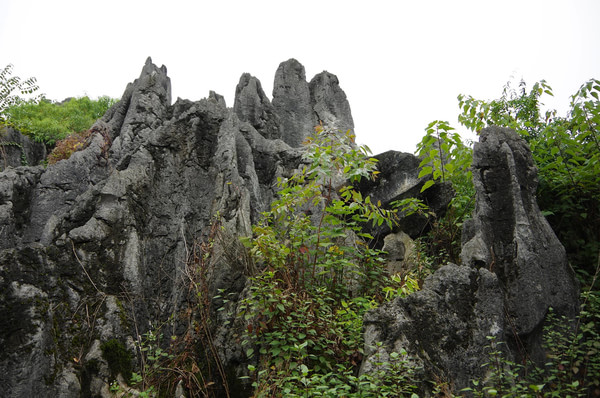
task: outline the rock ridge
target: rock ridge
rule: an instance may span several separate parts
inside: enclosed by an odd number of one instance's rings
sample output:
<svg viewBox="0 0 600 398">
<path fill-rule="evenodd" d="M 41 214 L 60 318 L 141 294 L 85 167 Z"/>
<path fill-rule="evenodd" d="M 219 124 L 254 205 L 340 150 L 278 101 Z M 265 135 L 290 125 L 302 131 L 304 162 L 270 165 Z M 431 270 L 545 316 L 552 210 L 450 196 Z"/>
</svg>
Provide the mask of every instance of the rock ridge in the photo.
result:
<svg viewBox="0 0 600 398">
<path fill-rule="evenodd" d="M 240 78 L 233 108 L 227 108 L 223 97 L 213 92 L 200 101 L 178 99 L 172 104 L 170 79 L 165 66 L 157 67 L 148 57 L 138 78 L 127 86 L 121 99 L 93 126 L 90 146 L 48 167 L 11 165 L 0 174 L 0 380 L 7 397 L 36 396 L 78 397 L 83 396 L 110 396 L 108 382 L 114 378 L 102 353 L 102 343 L 114 339 L 124 344 L 136 363 L 138 337 L 160 325 L 168 325 L 169 334 L 179 339 L 194 334 L 189 323 L 201 315 L 184 312 L 198 299 L 190 290 L 190 274 L 196 266 L 194 254 L 209 241 L 216 255 L 203 268 L 207 298 L 224 292 L 231 300 L 227 311 L 215 311 L 224 302 L 212 300 L 207 303 L 215 352 L 227 375 L 215 375 L 214 396 L 225 396 L 223 377 L 236 389 L 230 396 L 249 396 L 249 386 L 240 384 L 239 377 L 247 372 L 247 359 L 239 343 L 240 326 L 231 315 L 253 268 L 237 238 L 251 234 L 251 226 L 274 199 L 278 177 L 288 177 L 302 164 L 302 149 L 298 147 L 321 117 L 344 128 L 352 126 L 350 107 L 334 75 L 325 74 L 312 84 L 314 96 L 304 76 L 304 68 L 294 59 L 281 64 L 276 75 L 276 94 L 272 104 L 265 95 L 258 80 L 247 73 Z M 388 175 L 401 165 L 389 163 Z"/>
</svg>

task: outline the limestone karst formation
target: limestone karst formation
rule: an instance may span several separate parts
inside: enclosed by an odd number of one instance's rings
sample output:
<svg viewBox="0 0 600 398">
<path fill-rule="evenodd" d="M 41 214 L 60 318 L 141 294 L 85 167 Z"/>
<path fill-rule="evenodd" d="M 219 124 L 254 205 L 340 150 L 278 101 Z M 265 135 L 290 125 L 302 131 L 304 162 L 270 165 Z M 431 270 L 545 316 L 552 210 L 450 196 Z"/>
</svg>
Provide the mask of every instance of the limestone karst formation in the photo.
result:
<svg viewBox="0 0 600 398">
<path fill-rule="evenodd" d="M 282 63 L 276 71 L 272 102 L 265 94 L 258 79 L 246 73 L 240 77 L 233 108 L 227 108 L 223 97 L 213 92 L 201 101 L 178 100 L 171 104 L 171 84 L 165 67 L 158 67 L 148 58 L 138 79 L 127 86 L 122 97 L 92 128 L 94 133 L 88 146 L 67 159 L 44 168 L 31 159 L 26 167 L 15 160 L 0 175 L 0 374 L 3 397 L 54 397 L 109 396 L 109 382 L 116 376 L 101 353 L 103 344 L 119 340 L 133 353 L 137 338 L 160 324 L 175 338 L 185 342 L 191 319 L 210 325 L 211 345 L 230 391 L 215 390 L 215 395 L 249 396 L 249 389 L 239 379 L 247 369 L 247 360 L 236 335 L 238 326 L 232 313 L 252 270 L 238 237 L 250 235 L 250 227 L 274 198 L 277 177 L 290 175 L 301 163 L 302 143 L 319 121 L 343 130 L 354 128 L 349 104 L 336 76 L 324 71 L 307 83 L 303 66 L 294 59 Z M 476 148 L 478 206 L 463 251 L 465 266 L 448 265 L 439 270 L 419 293 L 367 315 L 367 341 L 412 347 L 428 343 L 417 339 L 413 328 L 430 331 L 435 341 L 422 346 L 437 369 L 459 380 L 460 385 L 479 364 L 479 343 L 486 333 L 507 337 L 503 309 L 518 320 L 518 331 L 532 346 L 546 307 L 563 302 L 562 311 L 572 315 L 577 294 L 559 246 L 537 209 L 533 195 L 535 175 L 526 147 L 507 130 L 488 130 Z M 359 189 L 385 204 L 409 196 L 419 196 L 440 213 L 449 202 L 452 190 L 440 183 L 420 195 L 424 179 L 418 177 L 418 158 L 392 151 L 379 155 L 381 178 L 375 183 L 364 183 Z M 209 303 L 221 292 L 229 298 L 225 311 L 194 312 L 188 304 L 199 298 L 190 295 L 190 262 L 197 261 L 196 245 L 214 234 L 217 223 L 216 254 L 201 278 Z M 422 219 L 406 219 L 399 224 L 413 238 L 423 228 Z M 511 183 L 489 194 L 488 183 L 495 173 L 506 173 L 497 178 Z M 391 231 L 383 229 L 376 232 L 381 244 Z M 495 208 L 510 202 L 510 213 Z M 524 290 L 536 293 L 523 299 L 519 296 Z M 539 233 L 544 237 L 543 246 L 535 245 Z M 362 368 L 366 373 L 371 366 L 368 357 Z M 490 223 L 498 222 L 503 227 L 490 230 Z M 556 253 L 547 253 L 545 246 L 556 247 Z M 464 354 L 456 355 L 456 347 L 464 347 Z"/>
<path fill-rule="evenodd" d="M 426 280 L 422 290 L 372 311 L 365 316 L 365 350 L 368 358 L 363 362 L 362 372 L 373 371 L 375 361 L 403 348 L 416 355 L 427 372 L 426 379 L 446 381 L 457 390 L 470 386 L 470 381 L 485 377 L 485 368 L 481 366 L 489 361 L 488 352 L 489 336 L 507 344 L 509 357 L 518 362 L 526 355 L 542 364 L 545 357 L 541 347 L 541 330 L 550 306 L 559 314 L 573 320 L 578 310 L 578 286 L 566 258 L 565 250 L 539 209 L 536 200 L 537 174 L 528 145 L 515 132 L 506 128 L 490 127 L 482 130 L 479 142 L 474 145 L 473 164 L 473 178 L 476 190 L 476 203 L 473 218 L 464 223 L 462 239 L 461 266 L 449 264 L 441 268 Z"/>
</svg>

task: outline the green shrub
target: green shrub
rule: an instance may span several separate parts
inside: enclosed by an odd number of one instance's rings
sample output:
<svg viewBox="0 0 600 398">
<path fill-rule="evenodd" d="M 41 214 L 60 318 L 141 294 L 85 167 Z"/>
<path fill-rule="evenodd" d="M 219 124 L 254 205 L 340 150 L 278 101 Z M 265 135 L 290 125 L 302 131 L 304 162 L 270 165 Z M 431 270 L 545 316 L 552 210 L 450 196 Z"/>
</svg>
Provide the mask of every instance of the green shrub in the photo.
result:
<svg viewBox="0 0 600 398">
<path fill-rule="evenodd" d="M 394 223 L 395 211 L 385 210 L 355 190 L 353 184 L 363 178 L 376 178 L 376 160 L 368 157 L 368 149 L 355 145 L 351 134 L 319 128 L 308 142 L 304 158 L 308 165 L 288 179 L 280 179 L 278 197 L 263 215 L 263 220 L 253 228 L 253 236 L 244 241 L 261 270 L 253 277 L 249 297 L 243 301 L 241 317 L 248 324 L 244 343 L 248 357 L 258 356 L 258 367 L 250 366 L 256 396 L 378 396 L 384 387 L 403 396 L 416 388 L 403 361 L 398 358 L 397 369 L 390 365 L 389 377 L 378 375 L 355 376 L 363 351 L 362 320 L 365 312 L 385 299 L 407 294 L 418 288 L 418 284 L 399 279 L 391 280 L 384 267 L 383 253 L 369 248 L 368 241 L 373 238 L 361 228 L 366 224 Z M 400 372 L 407 377 L 397 377 Z"/>
<path fill-rule="evenodd" d="M 23 103 L 24 99 L 21 97 L 24 96 L 31 95 L 39 89 L 36 78 L 32 77 L 24 80 L 17 76 L 11 76 L 13 71 L 13 64 L 9 64 L 0 71 L 0 124 L 6 123 L 6 110 L 10 107 Z M 35 103 L 39 98 L 36 97 L 30 100 Z"/>
<path fill-rule="evenodd" d="M 64 139 L 72 133 L 81 133 L 89 129 L 116 101 L 108 97 L 101 97 L 97 100 L 92 100 L 87 97 L 71 99 L 63 103 L 55 103 L 45 99 L 38 102 L 22 102 L 9 107 L 5 112 L 8 123 L 23 133 L 37 141 L 42 142 L 49 146 L 53 146 L 56 142 Z"/>
<path fill-rule="evenodd" d="M 54 148 L 47 158 L 48 165 L 54 164 L 61 160 L 67 159 L 75 152 L 84 148 L 86 144 L 86 142 L 90 136 L 92 130 L 87 130 L 81 133 L 73 133 L 69 135 L 65 138 L 57 142 Z"/>
<path fill-rule="evenodd" d="M 573 323 L 550 312 L 543 332 L 543 342 L 547 355 L 546 363 L 541 367 L 530 362 L 526 364 L 517 364 L 507 359 L 502 344 L 490 337 L 489 354 L 489 361 L 484 365 L 488 371 L 486 380 L 473 380 L 473 387 L 464 389 L 463 392 L 470 392 L 476 397 L 500 396 L 505 397 L 591 397 L 600 395 L 600 294 L 589 290 L 582 294 L 582 309 L 578 318 L 576 328 L 573 328 Z"/>
</svg>

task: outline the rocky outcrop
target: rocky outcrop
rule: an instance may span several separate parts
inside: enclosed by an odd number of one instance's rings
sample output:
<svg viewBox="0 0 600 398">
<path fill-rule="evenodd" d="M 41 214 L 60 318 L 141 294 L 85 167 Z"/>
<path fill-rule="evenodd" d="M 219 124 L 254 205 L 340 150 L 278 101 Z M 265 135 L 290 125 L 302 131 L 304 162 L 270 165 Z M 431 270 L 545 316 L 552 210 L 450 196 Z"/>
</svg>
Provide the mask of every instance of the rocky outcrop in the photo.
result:
<svg viewBox="0 0 600 398">
<path fill-rule="evenodd" d="M 241 345 L 242 330 L 248 326 L 235 315 L 255 266 L 238 240 L 250 234 L 251 226 L 275 198 L 277 178 L 289 176 L 302 165 L 303 148 L 297 148 L 320 120 L 344 130 L 353 128 L 348 103 L 334 75 L 324 72 L 307 84 L 302 65 L 292 59 L 281 64 L 277 72 L 272 103 L 265 95 L 257 79 L 245 73 L 239 81 L 233 110 L 226 107 L 223 97 L 213 92 L 205 99 L 195 102 L 179 99 L 172 105 L 170 81 L 165 66 L 157 67 L 148 59 L 138 79 L 128 85 L 121 99 L 93 127 L 89 146 L 54 165 L 9 167 L 0 174 L 0 383 L 4 397 L 51 396 L 63 397 L 109 396 L 109 383 L 140 363 L 140 347 L 147 332 L 163 333 L 163 346 L 174 341 L 185 354 L 180 363 L 203 373 L 209 396 L 249 397 L 251 387 L 239 379 L 247 372 L 248 359 Z M 384 356 L 402 347 L 423 355 L 418 359 L 428 373 L 451 379 L 460 387 L 479 370 L 487 334 L 506 340 L 513 332 L 507 328 L 506 312 L 518 322 L 517 334 L 533 348 L 545 308 L 552 305 L 567 315 L 573 315 L 575 291 L 565 264 L 560 264 L 561 253 L 534 205 L 535 173 L 526 147 L 506 131 L 493 129 L 483 133 L 474 160 L 478 198 L 474 220 L 467 229 L 462 261 L 470 266 L 447 265 L 426 281 L 422 291 L 373 311 L 365 319 L 367 345 L 363 373 L 377 366 L 374 355 Z M 386 206 L 408 197 L 419 197 L 441 215 L 453 194 L 447 185 L 436 184 L 421 194 L 424 178 L 418 179 L 419 158 L 392 151 L 378 155 L 379 179 L 358 185 L 361 192 Z M 427 219 L 403 217 L 398 231 L 376 229 L 377 245 L 387 244 L 393 265 L 389 272 L 401 271 L 410 241 L 426 228 Z M 522 299 L 535 310 L 531 318 L 518 305 L 519 289 L 530 289 L 535 297 Z M 381 341 L 380 349 L 370 346 Z"/>
<path fill-rule="evenodd" d="M 483 372 L 481 365 L 487 361 L 487 352 L 485 348 L 489 343 L 487 336 L 495 336 L 499 341 L 504 338 L 505 326 L 502 301 L 503 293 L 496 276 L 485 269 L 476 269 L 450 264 L 441 268 L 433 275 L 426 280 L 422 289 L 403 299 L 399 298 L 367 313 L 364 319 L 365 356 L 360 373 L 368 373 L 378 368 L 378 363 L 391 362 L 390 354 L 394 352 L 398 353 L 405 350 L 414 356 L 414 361 L 423 367 L 422 380 L 450 381 L 458 390 L 469 385 L 469 381 L 475 377 L 481 376 Z"/>
<path fill-rule="evenodd" d="M 21 134 L 17 131 L 10 127 L 0 127 L 0 170 L 4 170 L 9 166 L 13 167 L 26 166 L 28 165 L 33 166 L 40 164 L 46 157 L 46 149 L 44 144 L 32 141 L 28 137 Z"/>
<path fill-rule="evenodd" d="M 420 191 L 427 180 L 432 179 L 430 175 L 419 178 L 419 170 L 420 159 L 412 154 L 393 151 L 389 151 L 373 156 L 377 161 L 377 166 L 379 173 L 376 180 L 363 180 L 358 184 L 358 188 L 364 196 L 369 195 L 375 203 L 380 202 L 384 208 L 392 208 L 395 202 L 409 198 L 416 198 L 422 201 L 437 215 L 441 217 L 452 199 L 454 192 L 450 183 L 437 183 L 423 192 Z M 415 213 L 410 215 L 401 214 L 397 224 L 393 231 L 385 224 L 373 230 L 376 246 L 381 247 L 384 237 L 391 232 L 403 231 L 413 239 L 424 234 L 431 224 L 426 216 Z"/>
<path fill-rule="evenodd" d="M 236 307 L 254 267 L 237 238 L 251 234 L 251 226 L 274 198 L 277 178 L 290 176 L 302 163 L 300 144 L 321 116 L 341 128 L 352 127 L 350 109 L 334 75 L 326 73 L 309 85 L 305 80 L 303 67 L 295 60 L 284 62 L 277 73 L 276 96 L 272 105 L 264 95 L 258 80 L 245 73 L 240 80 L 233 109 L 226 108 L 223 97 L 211 91 L 209 98 L 194 102 L 180 99 L 171 105 L 171 87 L 166 68 L 156 66 L 148 58 L 138 79 L 127 86 L 122 97 L 92 128 L 92 139 L 86 148 L 48 167 L 8 167 L 0 176 L 0 381 L 4 397 L 51 396 L 63 397 L 109 396 L 108 383 L 119 377 L 105 350 L 114 349 L 132 366 L 140 363 L 139 349 L 145 333 L 161 331 L 166 341 L 174 340 L 202 356 L 201 366 L 214 396 L 249 396 L 248 386 L 238 379 L 247 372 L 247 360 L 239 339 L 244 325 L 235 319 Z M 386 175 L 394 175 L 399 164 L 385 164 Z"/>
<path fill-rule="evenodd" d="M 273 139 L 281 138 L 280 125 L 280 120 L 273 106 L 263 90 L 260 81 L 256 78 L 245 72 L 241 77 L 236 89 L 234 107 L 234 111 L 240 120 L 250 123 L 257 131 L 266 138 Z"/>
<path fill-rule="evenodd" d="M 559 314 L 572 319 L 578 312 L 578 289 L 563 246 L 538 208 L 535 194 L 538 182 L 536 169 L 528 146 L 514 131 L 504 128 L 492 127 L 482 131 L 479 142 L 475 144 L 473 162 L 473 179 L 476 190 L 476 205 L 472 220 L 465 224 L 463 235 L 462 262 L 466 265 L 477 268 L 484 267 L 494 272 L 503 284 L 505 293 L 504 301 L 507 314 L 511 320 L 512 332 L 520 339 L 514 344 L 524 344 L 531 354 L 537 351 L 535 338 L 538 334 L 549 307 L 553 308 Z"/>
<path fill-rule="evenodd" d="M 180 100 L 171 106 L 170 84 L 164 67 L 158 68 L 148 60 L 139 78 L 127 87 L 122 99 L 93 128 L 109 134 L 96 133 L 88 148 L 47 168 L 12 168 L 0 175 L 2 194 L 2 250 L 0 257 L 0 347 L 0 381 L 7 396 L 94 396 L 107 388 L 107 380 L 99 379 L 107 365 L 98 353 L 97 345 L 112 338 L 131 345 L 144 333 L 173 319 L 169 332 L 182 337 L 189 328 L 179 316 L 190 298 L 188 260 L 194 243 L 206 240 L 216 215 L 220 214 L 223 231 L 233 236 L 248 236 L 253 218 L 269 203 L 272 181 L 261 187 L 260 179 L 274 178 L 299 165 L 299 153 L 282 142 L 265 140 L 251 125 L 242 122 L 215 97 L 195 102 Z M 221 287 L 233 296 L 243 290 L 247 271 L 240 262 L 220 260 L 211 266 L 206 282 L 212 298 Z M 269 154 L 269 171 L 254 168 L 254 154 Z M 237 354 L 229 348 L 221 359 L 225 365 Z"/>
<path fill-rule="evenodd" d="M 294 59 L 291 59 L 280 64 L 276 72 L 273 89 L 273 105 L 281 120 L 281 134 L 282 140 L 293 147 L 300 147 L 306 138 L 313 132 L 316 125 L 316 119 L 311 104 L 309 86 L 306 79 L 304 66 Z"/>
<path fill-rule="evenodd" d="M 536 201 L 537 174 L 528 145 L 511 129 L 493 127 L 482 130 L 479 143 L 474 145 L 473 176 L 476 192 L 476 205 L 472 220 L 465 223 L 461 256 L 463 266 L 450 264 L 441 268 L 426 280 L 422 290 L 372 311 L 365 316 L 365 356 L 362 372 L 371 372 L 377 359 L 404 348 L 422 363 L 427 374 L 424 379 L 446 381 L 457 391 L 469 385 L 469 381 L 483 377 L 484 369 L 480 366 L 488 361 L 486 336 L 493 336 L 497 341 L 508 343 L 508 355 L 519 361 L 525 355 L 535 360 L 543 360 L 544 356 L 541 347 L 541 330 L 549 307 L 571 320 L 576 316 L 578 305 L 578 290 L 565 256 L 565 251 L 539 210 Z"/>
<path fill-rule="evenodd" d="M 280 64 L 275 76 L 273 91 L 273 106 L 280 119 L 280 130 L 282 140 L 293 147 L 300 147 L 305 140 L 314 132 L 314 127 L 320 123 L 342 131 L 353 130 L 354 126 L 349 104 L 336 76 L 327 72 L 323 72 L 315 76 L 309 84 L 306 80 L 304 67 L 295 59 L 291 59 Z"/>
<path fill-rule="evenodd" d="M 340 87 L 338 77 L 325 71 L 318 74 L 310 81 L 309 86 L 312 107 L 316 115 L 317 121 L 321 121 L 325 125 L 339 130 L 343 132 L 354 129 L 354 125 L 348 101 L 344 92 Z"/>
</svg>

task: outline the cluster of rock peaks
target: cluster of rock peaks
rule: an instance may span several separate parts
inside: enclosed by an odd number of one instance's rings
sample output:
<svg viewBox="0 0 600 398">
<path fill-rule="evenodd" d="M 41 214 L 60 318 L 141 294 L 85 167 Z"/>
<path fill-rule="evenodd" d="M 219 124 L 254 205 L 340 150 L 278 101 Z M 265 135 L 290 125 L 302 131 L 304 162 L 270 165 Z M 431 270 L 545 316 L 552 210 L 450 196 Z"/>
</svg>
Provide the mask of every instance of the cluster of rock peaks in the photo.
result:
<svg viewBox="0 0 600 398">
<path fill-rule="evenodd" d="M 274 199 L 277 177 L 289 176 L 302 162 L 301 144 L 319 122 L 344 131 L 354 128 L 349 104 L 336 76 L 323 71 L 307 83 L 303 66 L 294 59 L 282 63 L 276 71 L 272 102 L 267 98 L 258 79 L 246 73 L 240 78 L 232 110 L 218 93 L 196 102 L 179 99 L 171 105 L 171 89 L 165 66 L 158 68 L 148 59 L 139 78 L 128 85 L 121 99 L 93 127 L 88 147 L 49 167 L 13 165 L 0 173 L 0 383 L 3 397 L 110 397 L 109 383 L 119 376 L 102 353 L 109 341 L 135 353 L 139 336 L 161 325 L 164 332 L 183 342 L 201 332 L 189 328 L 195 322 L 210 325 L 211 351 L 222 372 L 216 375 L 211 393 L 216 396 L 250 396 L 249 386 L 240 382 L 248 363 L 240 341 L 234 311 L 252 269 L 238 237 L 251 235 L 251 226 Z M 493 129 L 482 134 L 482 143 L 475 148 L 477 211 L 465 234 L 464 266 L 449 265 L 439 270 L 420 292 L 382 307 L 365 317 L 365 341 L 380 348 L 382 355 L 401 347 L 424 357 L 430 371 L 454 379 L 459 387 L 479 371 L 482 359 L 481 342 L 488 333 L 504 338 L 515 334 L 534 348 L 546 309 L 552 305 L 572 317 L 576 307 L 576 291 L 560 245 L 535 205 L 535 171 L 527 147 L 510 131 Z M 408 197 L 420 197 L 440 215 L 451 199 L 451 189 L 440 183 L 420 194 L 425 178 L 419 178 L 419 159 L 410 154 L 391 151 L 379 155 L 380 179 L 360 186 L 361 191 L 384 205 Z M 416 217 L 400 220 L 402 231 L 377 230 L 373 233 L 382 243 L 401 242 L 423 230 L 426 220 Z M 209 312 L 197 313 L 197 294 L 189 289 L 192 276 L 201 280 L 206 297 L 228 296 L 228 303 L 208 301 Z M 213 255 L 198 277 L 197 246 L 210 237 L 214 240 Z M 373 369 L 373 350 L 367 346 L 363 372 Z M 505 314 L 516 320 L 515 330 L 508 330 Z M 22 158 L 6 151 L 4 162 Z M 404 248 L 387 247 L 391 253 L 404 253 Z"/>
<path fill-rule="evenodd" d="M 314 131 L 314 127 L 320 123 L 344 131 L 354 128 L 350 107 L 344 92 L 340 87 L 336 76 L 324 71 L 317 75 L 308 83 L 306 79 L 304 67 L 293 58 L 285 62 L 281 63 L 275 74 L 273 93 L 273 102 L 269 101 L 262 88 L 259 80 L 247 73 L 243 74 L 236 88 L 234 111 L 241 121 L 248 122 L 266 138 L 273 139 L 279 138 L 292 147 L 300 147 L 306 138 Z"/>
</svg>

